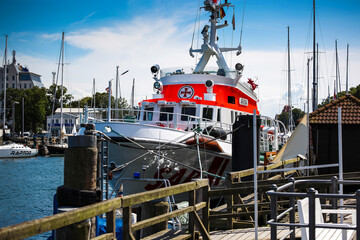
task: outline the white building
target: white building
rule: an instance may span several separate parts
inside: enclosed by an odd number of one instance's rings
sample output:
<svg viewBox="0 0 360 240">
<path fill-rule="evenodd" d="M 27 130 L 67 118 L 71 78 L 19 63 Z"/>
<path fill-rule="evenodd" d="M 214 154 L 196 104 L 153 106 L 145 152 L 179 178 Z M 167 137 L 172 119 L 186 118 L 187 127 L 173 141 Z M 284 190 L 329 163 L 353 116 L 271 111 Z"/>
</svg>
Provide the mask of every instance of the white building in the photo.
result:
<svg viewBox="0 0 360 240">
<path fill-rule="evenodd" d="M 33 86 L 44 87 L 43 83 L 41 81 L 41 75 L 34 73 L 29 71 L 28 67 L 20 65 L 19 63 L 16 63 L 16 60 L 15 56 L 16 52 L 14 50 L 13 53 L 12 63 L 11 63 L 7 65 L 6 88 L 27 89 L 29 89 L 35 87 Z M 4 87 L 4 66 L 0 68 L 0 80 L 1 78 L 0 87 L 0 91 L 3 91 Z"/>
<path fill-rule="evenodd" d="M 76 132 L 80 129 L 80 125 L 86 121 L 85 118 L 84 113 L 82 108 L 63 108 L 63 119 L 62 123 L 63 125 L 63 129 L 65 129 L 67 135 L 68 134 L 72 134 Z M 51 136 L 60 136 L 60 131 L 61 129 L 60 124 L 61 112 L 60 114 L 61 109 L 59 108 L 58 108 L 53 115 L 47 116 L 47 122 L 46 126 L 49 134 L 51 130 Z M 96 119 L 101 119 L 102 112 L 97 110 L 94 111 L 93 109 L 88 109 L 88 119 L 93 118 L 94 114 Z"/>
</svg>

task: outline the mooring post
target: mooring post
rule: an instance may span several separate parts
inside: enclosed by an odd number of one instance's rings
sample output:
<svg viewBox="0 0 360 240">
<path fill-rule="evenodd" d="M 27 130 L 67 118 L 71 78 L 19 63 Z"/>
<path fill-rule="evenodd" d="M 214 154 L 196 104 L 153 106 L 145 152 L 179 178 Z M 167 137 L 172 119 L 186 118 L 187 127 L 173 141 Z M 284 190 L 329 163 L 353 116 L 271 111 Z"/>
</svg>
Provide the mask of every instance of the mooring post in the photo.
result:
<svg viewBox="0 0 360 240">
<path fill-rule="evenodd" d="M 65 152 L 64 165 L 64 185 L 57 188 L 57 198 L 59 206 L 59 212 L 67 211 L 98 202 L 101 200 L 101 193 L 97 187 L 96 183 L 97 179 L 97 144 L 96 135 L 92 134 L 95 127 L 92 123 L 86 126 L 87 130 L 86 135 L 78 136 L 70 136 L 68 139 L 68 148 Z M 93 218 L 56 230 L 56 239 L 87 239 L 95 237 L 95 218 Z"/>
</svg>

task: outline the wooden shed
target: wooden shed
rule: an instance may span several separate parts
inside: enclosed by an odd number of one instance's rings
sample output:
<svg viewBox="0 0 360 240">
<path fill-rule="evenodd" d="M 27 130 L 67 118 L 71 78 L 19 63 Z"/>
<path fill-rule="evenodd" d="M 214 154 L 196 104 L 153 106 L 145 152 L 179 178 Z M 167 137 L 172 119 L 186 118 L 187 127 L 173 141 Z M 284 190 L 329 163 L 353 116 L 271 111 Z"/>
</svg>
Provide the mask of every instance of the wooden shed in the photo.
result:
<svg viewBox="0 0 360 240">
<path fill-rule="evenodd" d="M 341 107 L 342 131 L 343 162 L 344 172 L 349 172 L 360 171 L 360 100 L 351 95 L 346 95 L 337 100 L 333 101 L 325 106 L 313 112 L 309 116 L 309 120 L 311 129 L 312 143 L 312 152 L 316 155 L 315 164 L 319 165 L 322 164 L 337 163 L 339 159 L 338 142 L 338 108 Z M 319 174 L 335 173 L 339 171 L 336 167 L 331 169 L 319 169 Z"/>
</svg>

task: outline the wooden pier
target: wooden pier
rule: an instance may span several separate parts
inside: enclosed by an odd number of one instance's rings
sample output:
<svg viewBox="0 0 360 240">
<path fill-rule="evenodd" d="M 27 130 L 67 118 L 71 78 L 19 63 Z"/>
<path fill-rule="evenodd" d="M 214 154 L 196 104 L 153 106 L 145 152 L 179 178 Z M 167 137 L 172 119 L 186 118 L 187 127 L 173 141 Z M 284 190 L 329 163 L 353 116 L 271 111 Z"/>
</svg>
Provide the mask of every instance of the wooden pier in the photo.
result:
<svg viewBox="0 0 360 240">
<path fill-rule="evenodd" d="M 212 240 L 254 240 L 255 238 L 255 228 L 246 228 L 244 229 L 240 229 L 222 230 L 210 232 L 210 236 Z M 258 230 L 258 240 L 271 240 L 271 234 L 270 227 L 259 227 Z M 279 226 L 277 233 L 278 239 L 280 239 L 284 237 L 287 233 L 288 232 L 288 228 L 286 228 L 282 227 L 281 229 Z M 295 234 L 296 238 L 301 238 L 301 236 L 300 229 L 297 229 Z"/>
<path fill-rule="evenodd" d="M 221 240 L 250 239 L 255 239 L 254 216 L 253 181 L 242 181 L 243 177 L 251 176 L 255 173 L 253 169 L 236 172 L 228 173 L 225 182 L 225 188 L 210 190 L 209 179 L 199 179 L 191 182 L 122 197 L 118 197 L 97 203 L 97 192 L 95 188 L 96 174 L 90 177 L 86 172 L 89 168 L 84 166 L 91 163 L 94 168 L 97 162 L 88 156 L 97 156 L 95 149 L 96 142 L 93 135 L 87 136 L 80 136 L 73 141 L 69 141 L 69 146 L 76 147 L 70 157 L 66 154 L 64 183 L 67 191 L 62 191 L 64 203 L 68 203 L 68 198 L 72 193 L 76 193 L 72 201 L 76 210 L 69 211 L 7 227 L 0 228 L 0 239 L 22 239 L 53 230 L 60 232 L 67 228 L 72 235 L 73 225 L 80 226 L 83 222 L 87 231 L 83 231 L 83 236 L 76 239 L 116 239 L 116 210 L 121 209 L 123 218 L 122 236 L 124 240 L 140 238 L 139 231 L 164 222 L 167 227 L 167 221 L 178 216 L 188 213 L 189 218 L 188 230 L 176 230 L 164 229 L 142 238 L 143 239 L 217 239 Z M 262 174 L 258 176 L 258 211 L 260 222 L 265 226 L 270 212 L 270 198 L 266 193 L 272 184 L 281 185 L 290 181 L 286 178 L 290 173 L 292 177 L 303 178 L 325 178 L 330 179 L 332 175 L 328 175 L 304 177 L 297 171 L 286 171 L 276 175 Z M 164 201 L 165 197 L 180 195 L 187 197 L 188 207 L 158 214 L 141 220 L 135 223 L 131 222 L 132 209 L 142 204 L 156 200 Z M 93 217 L 106 215 L 106 233 L 96 237 L 93 230 Z M 297 158 L 265 166 L 260 166 L 258 170 L 281 168 L 285 168 L 288 163 L 297 166 L 302 159 Z M 270 239 L 270 227 L 258 228 L 258 239 Z M 210 209 L 210 200 L 224 198 L 226 203 L 214 209 Z M 344 180 L 360 180 L 360 172 L 344 173 Z M 280 212 L 288 207 L 289 201 L 278 200 L 276 212 Z M 279 238 L 285 236 L 287 229 L 278 226 L 277 233 Z M 329 186 L 317 186 L 321 192 L 330 192 Z M 80 163 L 79 158 L 83 158 L 87 163 Z M 309 187 L 304 184 L 299 187 L 303 189 Z M 92 138 L 86 141 L 79 138 Z M 299 229 L 294 233 L 299 236 Z M 79 178 L 78 183 L 75 178 Z"/>
</svg>

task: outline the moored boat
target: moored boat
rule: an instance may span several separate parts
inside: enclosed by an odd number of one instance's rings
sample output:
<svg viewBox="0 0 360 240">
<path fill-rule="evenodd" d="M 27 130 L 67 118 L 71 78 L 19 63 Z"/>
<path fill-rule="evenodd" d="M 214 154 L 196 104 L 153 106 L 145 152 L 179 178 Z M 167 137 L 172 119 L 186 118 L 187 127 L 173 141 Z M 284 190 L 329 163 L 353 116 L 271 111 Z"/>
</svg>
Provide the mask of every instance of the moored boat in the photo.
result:
<svg viewBox="0 0 360 240">
<path fill-rule="evenodd" d="M 133 178 L 133 174 L 141 172 L 142 177 L 168 179 L 171 185 L 187 182 L 195 178 L 204 177 L 209 178 L 211 187 L 222 185 L 226 171 L 231 171 L 232 141 L 233 123 L 239 115 L 259 114 L 257 104 L 258 100 L 255 90 L 257 86 L 251 78 L 246 82 L 240 81 L 244 68 L 242 64 L 236 63 L 234 68 L 230 68 L 224 58 L 223 52 L 236 51 L 238 56 L 241 52 L 241 46 L 234 48 L 220 48 L 217 43 L 217 30 L 228 26 L 227 22 L 220 24 L 222 18 L 219 13 L 226 7 L 233 7 L 227 2 L 221 4 L 216 1 L 206 0 L 203 8 L 210 13 L 210 25 L 205 25 L 201 33 L 203 37 L 203 43 L 200 49 L 190 49 L 191 56 L 195 53 L 203 54 L 200 60 L 194 68 L 186 68 L 182 67 L 167 69 L 162 69 L 157 65 L 152 66 L 150 70 L 155 81 L 153 85 L 154 93 L 152 99 L 144 100 L 139 104 L 140 109 L 112 110 L 117 119 L 111 119 L 111 111 L 109 106 L 107 121 L 94 121 L 96 129 L 111 139 L 108 155 L 112 165 L 113 185 L 119 178 Z M 158 188 L 164 186 L 163 181 L 153 183 L 138 184 L 124 187 L 124 195 Z M 278 148 L 278 137 L 283 136 L 275 132 L 275 138 L 266 139 L 268 145 L 272 145 Z M 211 57 L 216 57 L 217 68 L 206 67 Z M 279 131 L 278 127 L 273 131 Z M 85 130 L 81 129 L 80 134 Z"/>
<path fill-rule="evenodd" d="M 0 146 L 0 158 L 13 158 L 32 157 L 38 154 L 38 149 L 33 149 L 24 145 L 15 143 L 13 143 L 9 144 Z"/>
</svg>

